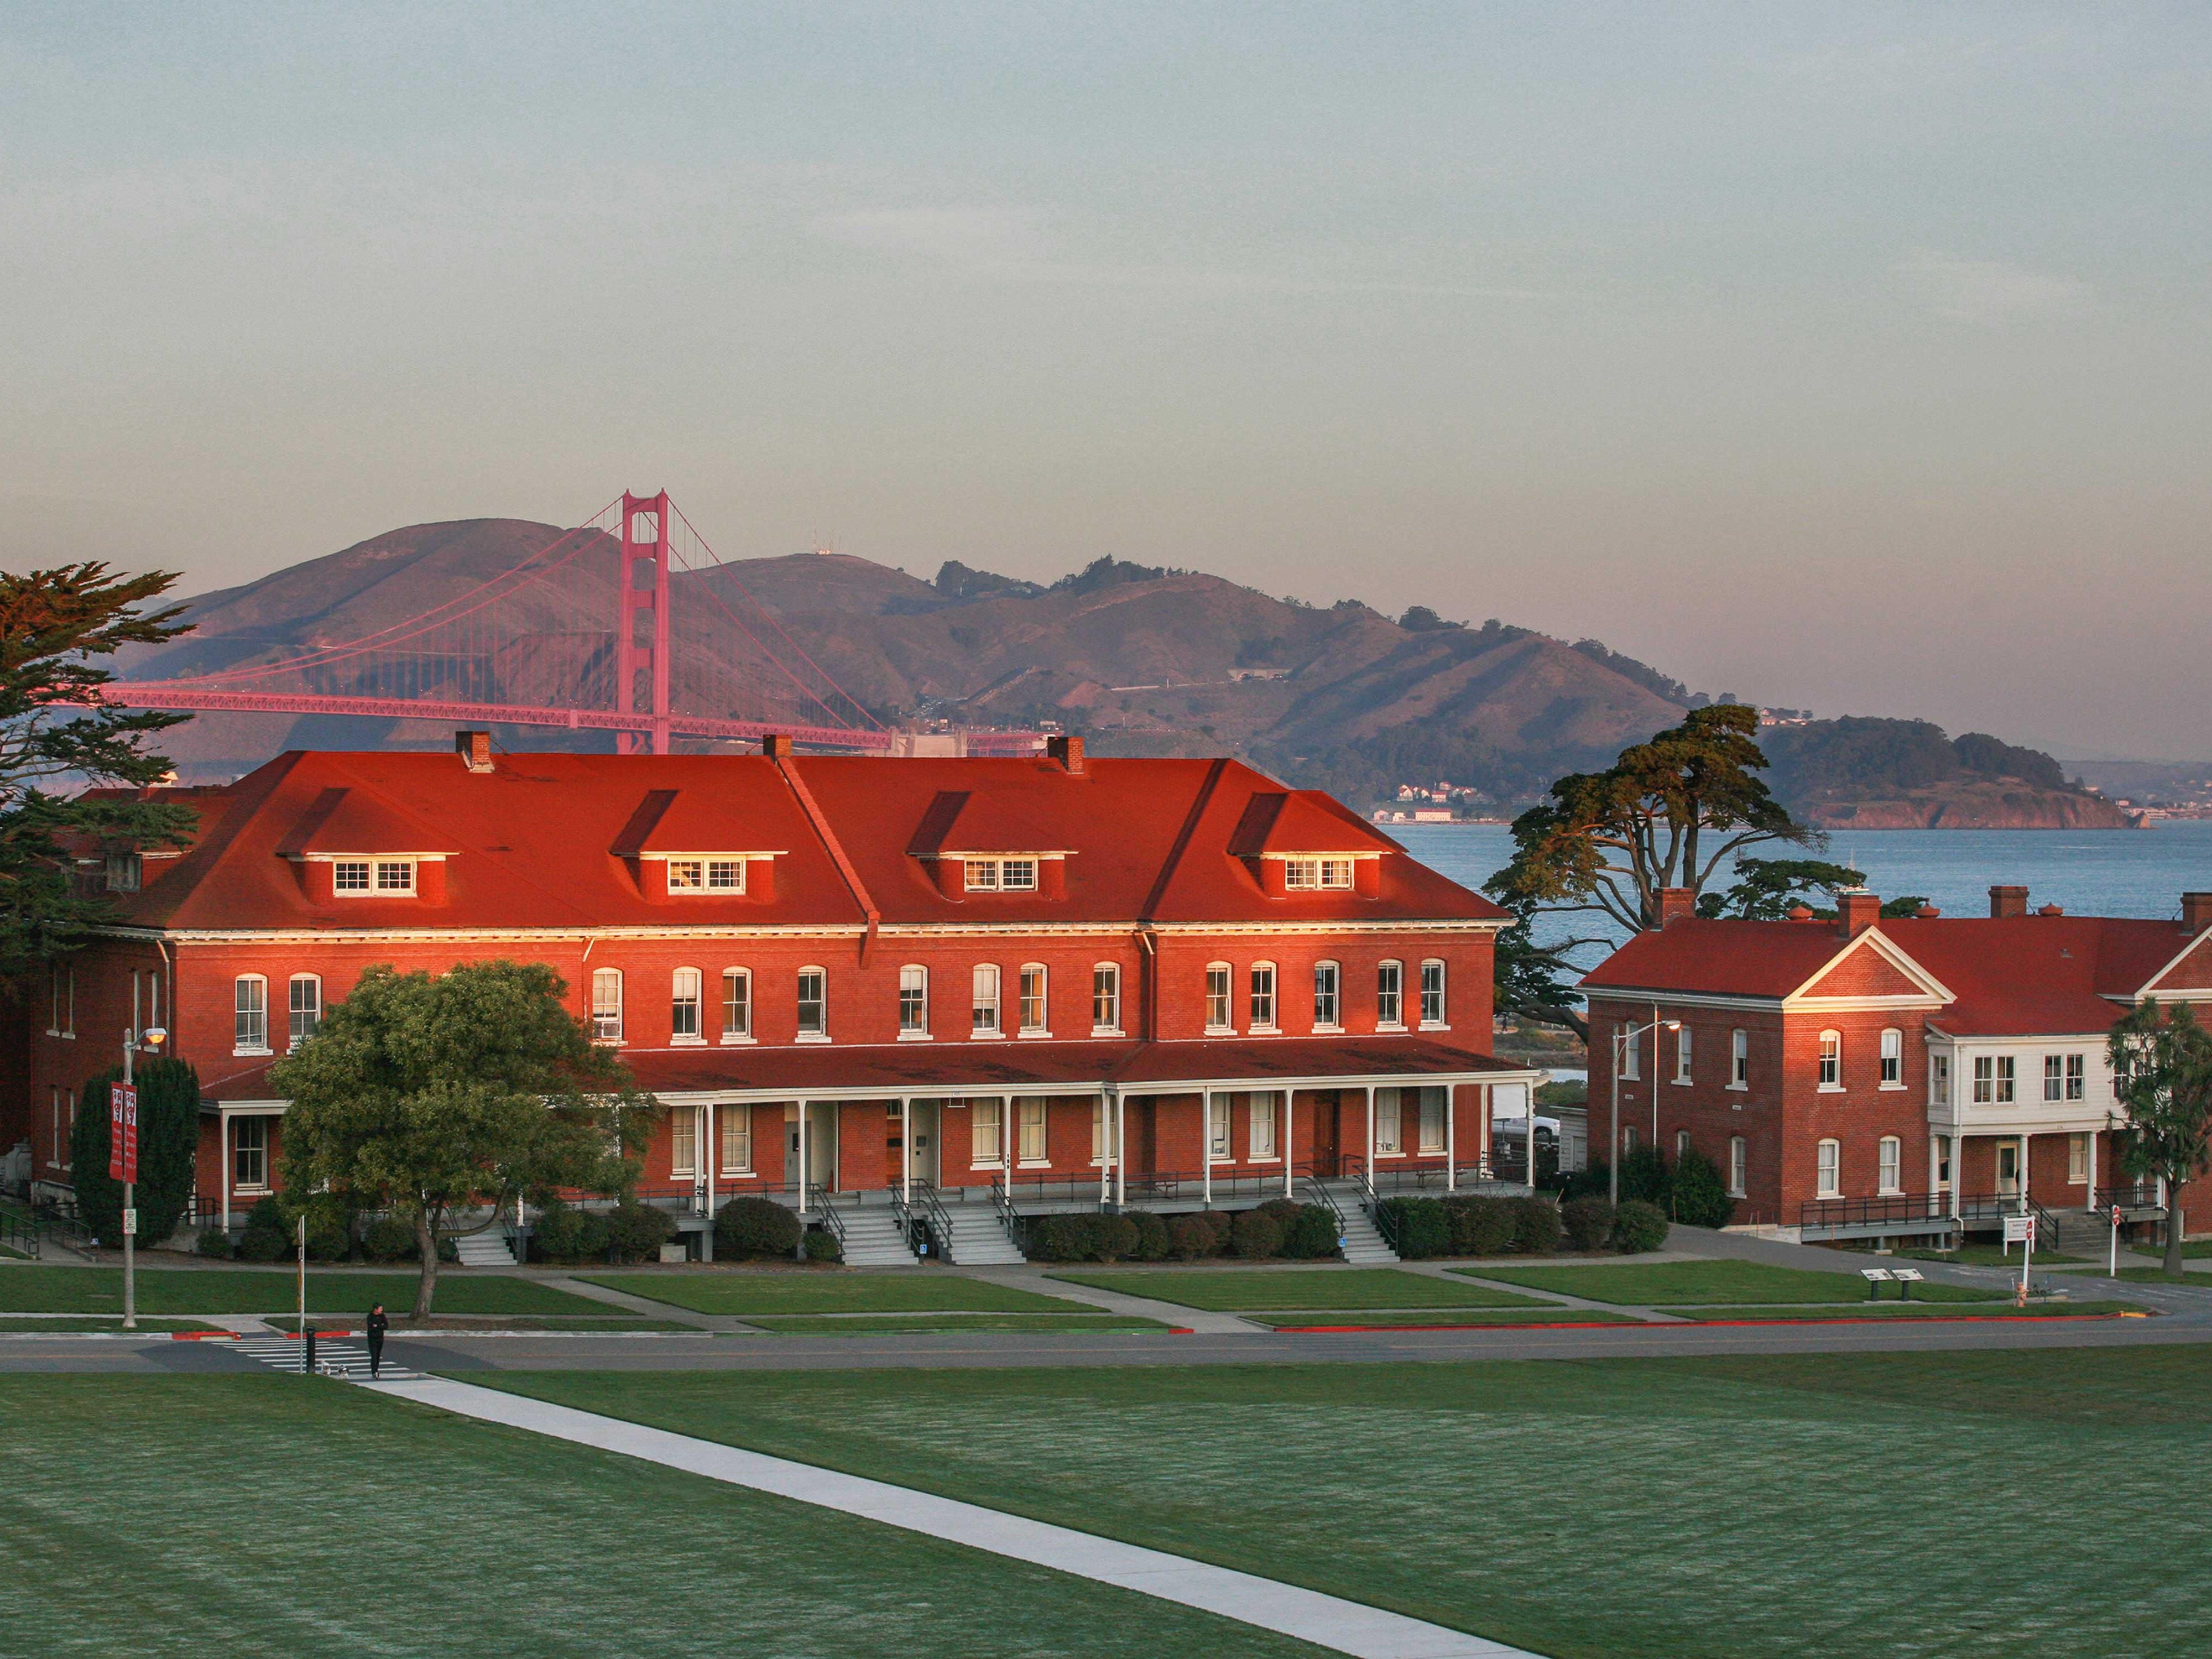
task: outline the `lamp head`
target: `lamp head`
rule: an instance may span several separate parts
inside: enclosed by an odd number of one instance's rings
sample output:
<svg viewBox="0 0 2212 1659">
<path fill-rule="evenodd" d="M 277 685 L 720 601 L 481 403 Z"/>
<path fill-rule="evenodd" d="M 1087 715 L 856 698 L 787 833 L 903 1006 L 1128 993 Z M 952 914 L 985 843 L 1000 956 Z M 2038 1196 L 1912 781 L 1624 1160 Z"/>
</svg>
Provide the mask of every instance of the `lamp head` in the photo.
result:
<svg viewBox="0 0 2212 1659">
<path fill-rule="evenodd" d="M 1669 1030 L 1676 1030 L 1680 1028 L 1681 1023 L 1679 1019 L 1670 1019 L 1663 1022 L 1663 1029 Z"/>
<path fill-rule="evenodd" d="M 163 1027 L 148 1027 L 140 1031 L 139 1046 L 143 1049 L 158 1052 L 166 1043 L 168 1034 Z"/>
</svg>

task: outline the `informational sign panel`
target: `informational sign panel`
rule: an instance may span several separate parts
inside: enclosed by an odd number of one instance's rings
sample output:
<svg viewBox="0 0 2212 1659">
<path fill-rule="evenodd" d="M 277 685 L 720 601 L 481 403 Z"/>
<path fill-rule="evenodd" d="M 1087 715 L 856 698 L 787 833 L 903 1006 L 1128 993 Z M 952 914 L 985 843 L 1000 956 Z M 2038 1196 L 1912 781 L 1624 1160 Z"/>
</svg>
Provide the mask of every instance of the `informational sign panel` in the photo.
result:
<svg viewBox="0 0 2212 1659">
<path fill-rule="evenodd" d="M 137 1103 L 135 1085 L 118 1084 L 111 1086 L 111 1153 L 108 1174 L 111 1179 L 131 1183 L 137 1179 Z"/>
<path fill-rule="evenodd" d="M 2003 1218 L 2003 1239 L 2006 1243 L 2033 1243 L 2036 1237 L 2036 1217 L 2032 1213 L 2007 1216 Z"/>
</svg>

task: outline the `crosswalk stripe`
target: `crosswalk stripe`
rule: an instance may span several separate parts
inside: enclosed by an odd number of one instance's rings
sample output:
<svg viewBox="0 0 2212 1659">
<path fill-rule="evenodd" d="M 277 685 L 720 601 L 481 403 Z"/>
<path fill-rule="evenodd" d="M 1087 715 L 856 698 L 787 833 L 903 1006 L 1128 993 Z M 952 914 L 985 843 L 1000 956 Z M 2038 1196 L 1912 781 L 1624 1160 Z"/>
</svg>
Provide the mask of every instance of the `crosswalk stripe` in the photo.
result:
<svg viewBox="0 0 2212 1659">
<path fill-rule="evenodd" d="M 328 1340 L 318 1340 L 315 1359 L 317 1373 L 350 1382 L 362 1382 L 369 1379 L 369 1366 L 366 1347 Z M 273 1370 L 297 1374 L 301 1364 L 301 1344 L 295 1339 L 246 1339 L 231 1346 L 238 1352 Z M 379 1380 L 417 1380 L 423 1374 L 395 1364 L 386 1363 L 378 1370 Z"/>
</svg>

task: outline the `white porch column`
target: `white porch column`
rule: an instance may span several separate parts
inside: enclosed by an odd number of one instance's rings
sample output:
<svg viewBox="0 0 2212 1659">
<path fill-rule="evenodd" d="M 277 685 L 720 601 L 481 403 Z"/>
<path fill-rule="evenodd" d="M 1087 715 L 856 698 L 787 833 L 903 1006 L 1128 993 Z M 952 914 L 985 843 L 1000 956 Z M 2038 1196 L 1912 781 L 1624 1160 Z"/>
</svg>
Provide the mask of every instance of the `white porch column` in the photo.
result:
<svg viewBox="0 0 2212 1659">
<path fill-rule="evenodd" d="M 2093 1130 L 2086 1135 L 2085 1208 L 2093 1211 L 2096 1208 L 2098 1139 L 2096 1131 Z"/>
<path fill-rule="evenodd" d="M 1112 1103 L 1109 1096 L 1103 1092 L 1098 1097 L 1097 1119 L 1099 1127 L 1101 1189 L 1100 1199 L 1102 1206 L 1111 1201 L 1114 1156 Z"/>
<path fill-rule="evenodd" d="M 1200 1128 L 1202 1205 L 1210 1209 L 1212 1200 L 1211 1174 L 1212 1158 L 1211 1148 L 1212 1091 L 1201 1090 L 1201 1121 Z"/>
<path fill-rule="evenodd" d="M 1928 1160 L 1928 1172 L 1927 1188 L 1929 1194 L 1928 1215 L 1931 1219 L 1936 1213 L 1936 1205 L 1940 1201 L 1940 1188 L 1941 1159 L 1938 1138 L 1931 1133 L 1928 1138 L 1927 1153 Z"/>
<path fill-rule="evenodd" d="M 1949 1136 L 1951 1173 L 1949 1196 L 1949 1214 L 1954 1219 L 1961 1218 L 1962 1212 L 1960 1199 L 1963 1187 L 1963 1134 L 1955 1131 Z"/>
<path fill-rule="evenodd" d="M 912 1154 L 911 1097 L 902 1096 L 899 1100 L 902 1159 L 901 1182 L 902 1205 L 911 1204 Z"/>
<path fill-rule="evenodd" d="M 1294 1147 L 1292 1130 L 1292 1090 L 1281 1090 L 1281 1148 L 1284 1158 L 1285 1172 L 1284 1197 L 1287 1200 L 1294 1199 Z"/>
<path fill-rule="evenodd" d="M 1536 1146 L 1537 1109 L 1534 1085 L 1523 1085 L 1522 1088 L 1526 1106 L 1527 1187 L 1532 1197 L 1538 1192 Z M 1655 1036 L 1655 1065 L 1656 1054 L 1656 1039 Z"/>
<path fill-rule="evenodd" d="M 701 1144 L 698 1157 L 698 1167 L 703 1178 L 705 1212 L 710 1216 L 714 1213 L 717 1174 L 717 1107 L 710 1102 L 699 1109 Z"/>
<path fill-rule="evenodd" d="M 1446 1097 L 1445 1120 L 1445 1134 L 1447 1164 L 1447 1193 L 1456 1193 L 1455 1119 L 1456 1115 L 1455 1086 L 1449 1085 L 1443 1085 Z"/>
<path fill-rule="evenodd" d="M 2030 1194 L 2030 1136 L 2025 1132 L 2018 1136 L 2020 1164 L 2018 1179 L 2018 1193 L 2021 1213 L 2026 1213 L 2032 1200 Z"/>
<path fill-rule="evenodd" d="M 1110 1092 L 1113 1139 L 1111 1148 L 1115 1161 L 1116 1203 L 1126 1206 L 1126 1115 L 1125 1097 L 1116 1089 Z"/>
<path fill-rule="evenodd" d="M 1478 1170 L 1482 1178 L 1488 1179 L 1492 1170 L 1492 1142 L 1494 1085 L 1479 1085 L 1477 1097 L 1480 1115 L 1478 1128 Z"/>
<path fill-rule="evenodd" d="M 807 1212 L 807 1102 L 802 1097 L 796 1103 L 797 1140 L 797 1174 L 798 1213 L 803 1218 Z"/>
<path fill-rule="evenodd" d="M 1011 1204 L 1012 1172 L 1014 1164 L 1012 1158 L 1013 1114 L 1014 1097 L 1009 1094 L 1000 1097 L 1002 1180 L 1005 1185 L 1007 1200 Z M 940 1176 L 942 1153 L 940 1148 Z"/>
<path fill-rule="evenodd" d="M 231 1221 L 232 1163 L 231 1139 L 233 1121 L 228 1108 L 219 1108 L 219 1178 L 222 1223 L 227 1235 Z"/>
<path fill-rule="evenodd" d="M 1370 1083 L 1365 1086 L 1365 1116 L 1366 1132 L 1364 1158 L 1366 1184 L 1370 1195 L 1375 1194 L 1375 1146 L 1376 1117 L 1375 1086 Z"/>
</svg>

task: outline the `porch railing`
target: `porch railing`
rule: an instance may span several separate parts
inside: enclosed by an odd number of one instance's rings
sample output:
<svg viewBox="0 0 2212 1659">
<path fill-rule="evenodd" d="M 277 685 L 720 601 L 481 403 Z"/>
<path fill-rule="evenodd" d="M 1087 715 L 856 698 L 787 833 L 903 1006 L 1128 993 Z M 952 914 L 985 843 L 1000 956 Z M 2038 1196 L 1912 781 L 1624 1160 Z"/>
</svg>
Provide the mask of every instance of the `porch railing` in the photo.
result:
<svg viewBox="0 0 2212 1659">
<path fill-rule="evenodd" d="M 937 1254 L 942 1258 L 945 1254 L 952 1238 L 952 1223 L 934 1184 L 925 1181 L 912 1182 L 914 1207 L 919 1212 L 919 1218 L 933 1239 Z"/>
<path fill-rule="evenodd" d="M 998 1220 L 1009 1243 L 1019 1248 L 1019 1216 L 1001 1175 L 994 1174 L 991 1183 L 990 1194 Z"/>
<path fill-rule="evenodd" d="M 2155 1216 L 2164 1214 L 2166 1206 L 2160 1200 L 2156 1182 L 2142 1181 L 2131 1183 L 2099 1188 L 2094 1192 L 2094 1207 L 2108 1219 L 2112 1210 L 2116 1205 L 2124 1212 Z"/>
<path fill-rule="evenodd" d="M 806 1201 L 809 1212 L 819 1215 L 828 1230 L 837 1241 L 841 1257 L 845 1249 L 846 1225 L 843 1218 L 831 1205 L 830 1193 L 819 1184 L 809 1182 L 806 1186 Z"/>
<path fill-rule="evenodd" d="M 1887 1224 L 1901 1228 L 1949 1220 L 1948 1194 L 1938 1192 L 1858 1198 L 1837 1198 L 1810 1200 L 1801 1205 L 1799 1226 L 1808 1231 L 1873 1230 Z"/>
</svg>

